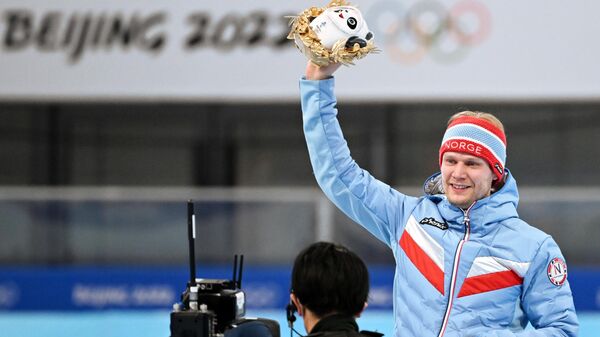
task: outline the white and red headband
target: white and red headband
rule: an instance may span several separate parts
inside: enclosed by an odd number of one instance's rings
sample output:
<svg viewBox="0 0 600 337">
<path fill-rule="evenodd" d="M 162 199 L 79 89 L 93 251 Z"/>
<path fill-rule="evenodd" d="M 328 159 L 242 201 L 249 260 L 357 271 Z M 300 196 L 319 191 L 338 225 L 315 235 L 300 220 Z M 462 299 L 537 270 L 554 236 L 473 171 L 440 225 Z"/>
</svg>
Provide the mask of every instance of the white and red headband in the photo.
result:
<svg viewBox="0 0 600 337">
<path fill-rule="evenodd" d="M 491 168 L 493 173 L 498 177 L 498 181 L 502 181 L 504 171 L 506 156 L 506 138 L 504 132 L 499 128 L 490 122 L 484 119 L 472 116 L 461 116 L 451 122 L 445 132 L 439 152 L 439 156 L 440 166 L 442 163 L 442 157 L 445 152 L 459 152 L 469 154 L 486 160 Z"/>
</svg>

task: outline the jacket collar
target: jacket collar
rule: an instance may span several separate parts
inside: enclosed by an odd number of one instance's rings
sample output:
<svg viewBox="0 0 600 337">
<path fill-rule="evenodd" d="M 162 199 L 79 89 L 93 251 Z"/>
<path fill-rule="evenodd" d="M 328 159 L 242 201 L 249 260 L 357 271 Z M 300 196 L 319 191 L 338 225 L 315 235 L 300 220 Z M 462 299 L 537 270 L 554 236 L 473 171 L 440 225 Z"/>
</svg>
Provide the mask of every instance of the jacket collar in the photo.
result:
<svg viewBox="0 0 600 337">
<path fill-rule="evenodd" d="M 483 235 L 495 228 L 497 223 L 509 218 L 518 217 L 516 209 L 518 205 L 519 197 L 516 181 L 508 169 L 505 169 L 506 175 L 506 179 L 504 185 L 497 191 L 485 198 L 478 200 L 469 212 L 469 217 L 471 221 L 471 232 L 475 234 L 478 233 Z M 464 230 L 463 221 L 466 213 L 461 209 L 451 204 L 448 200 L 443 191 L 441 180 L 441 173 L 436 173 L 427 179 L 424 185 L 426 197 L 436 203 L 441 215 L 451 228 Z"/>
<path fill-rule="evenodd" d="M 320 332 L 343 331 L 351 331 L 358 332 L 358 326 L 354 318 L 348 315 L 344 314 L 332 314 L 324 317 L 318 321 L 311 331 L 310 335 Z"/>
</svg>

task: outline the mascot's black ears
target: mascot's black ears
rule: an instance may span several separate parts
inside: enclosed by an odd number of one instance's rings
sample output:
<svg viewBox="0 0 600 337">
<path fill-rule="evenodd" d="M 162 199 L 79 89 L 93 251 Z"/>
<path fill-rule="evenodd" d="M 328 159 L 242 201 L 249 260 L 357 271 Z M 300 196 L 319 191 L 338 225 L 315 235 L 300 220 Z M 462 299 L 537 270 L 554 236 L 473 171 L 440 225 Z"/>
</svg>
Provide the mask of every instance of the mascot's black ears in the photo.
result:
<svg viewBox="0 0 600 337">
<path fill-rule="evenodd" d="M 346 48 L 351 48 L 357 43 L 359 44 L 360 48 L 363 48 L 367 46 L 367 42 L 363 39 L 360 38 L 356 36 L 353 36 L 349 37 L 345 45 Z"/>
</svg>

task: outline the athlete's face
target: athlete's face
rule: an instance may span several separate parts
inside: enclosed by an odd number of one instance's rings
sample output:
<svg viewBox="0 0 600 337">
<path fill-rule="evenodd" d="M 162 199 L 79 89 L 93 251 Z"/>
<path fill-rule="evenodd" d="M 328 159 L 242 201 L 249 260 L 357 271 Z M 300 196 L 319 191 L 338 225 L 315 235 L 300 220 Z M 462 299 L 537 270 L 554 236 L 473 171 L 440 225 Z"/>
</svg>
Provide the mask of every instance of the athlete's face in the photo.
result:
<svg viewBox="0 0 600 337">
<path fill-rule="evenodd" d="M 474 202 L 490 195 L 492 183 L 496 178 L 488 164 L 484 159 L 467 154 L 456 152 L 445 152 L 442 158 L 442 163 L 441 168 L 443 184 L 446 195 L 451 204 L 464 209 L 468 208 Z"/>
</svg>

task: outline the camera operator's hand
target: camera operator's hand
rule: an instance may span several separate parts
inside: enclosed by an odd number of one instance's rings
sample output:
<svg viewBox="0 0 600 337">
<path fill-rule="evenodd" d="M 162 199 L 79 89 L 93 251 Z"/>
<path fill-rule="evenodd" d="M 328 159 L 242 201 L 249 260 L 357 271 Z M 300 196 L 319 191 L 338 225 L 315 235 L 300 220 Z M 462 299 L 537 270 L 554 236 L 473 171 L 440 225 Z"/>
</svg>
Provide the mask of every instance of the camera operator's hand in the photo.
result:
<svg viewBox="0 0 600 337">
<path fill-rule="evenodd" d="M 325 79 L 331 77 L 336 70 L 341 66 L 341 63 L 332 63 L 326 66 L 321 67 L 317 65 L 310 61 L 309 60 L 306 68 L 306 72 L 305 76 L 307 80 L 320 80 Z"/>
</svg>

